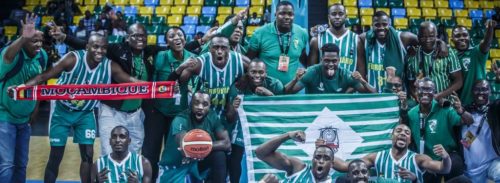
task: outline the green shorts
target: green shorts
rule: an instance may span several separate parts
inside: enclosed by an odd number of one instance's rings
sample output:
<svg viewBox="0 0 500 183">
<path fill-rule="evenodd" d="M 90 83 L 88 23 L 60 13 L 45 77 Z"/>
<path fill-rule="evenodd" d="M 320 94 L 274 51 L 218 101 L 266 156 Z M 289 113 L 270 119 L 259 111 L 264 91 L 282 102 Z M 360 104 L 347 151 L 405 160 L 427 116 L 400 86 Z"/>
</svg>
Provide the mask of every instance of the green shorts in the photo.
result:
<svg viewBox="0 0 500 183">
<path fill-rule="evenodd" d="M 207 173 L 206 171 L 203 175 L 199 172 L 197 163 L 190 163 L 190 164 L 178 166 L 178 167 L 169 166 L 165 166 L 159 165 L 158 181 L 162 183 L 183 183 L 187 182 L 187 176 L 189 175 L 198 179 L 199 181 L 205 178 Z"/>
<path fill-rule="evenodd" d="M 73 143 L 93 145 L 96 135 L 96 121 L 95 116 L 93 111 L 70 111 L 69 109 L 58 102 L 51 102 L 51 106 L 52 104 L 50 119 L 49 136 L 50 146 L 65 146 L 70 129 L 73 128 L 74 135 L 73 136 Z"/>
</svg>

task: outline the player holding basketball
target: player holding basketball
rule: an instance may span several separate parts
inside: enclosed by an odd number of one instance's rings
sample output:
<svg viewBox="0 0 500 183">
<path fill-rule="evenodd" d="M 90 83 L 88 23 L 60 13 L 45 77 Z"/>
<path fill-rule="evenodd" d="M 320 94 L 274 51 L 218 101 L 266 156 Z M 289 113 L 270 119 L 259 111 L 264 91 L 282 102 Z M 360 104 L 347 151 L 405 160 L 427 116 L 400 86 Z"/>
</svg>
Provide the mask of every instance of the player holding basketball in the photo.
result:
<svg viewBox="0 0 500 183">
<path fill-rule="evenodd" d="M 164 183 L 173 183 L 186 182 L 187 175 L 191 176 L 191 182 L 197 182 L 204 179 L 205 170 L 210 169 L 208 180 L 218 183 L 225 182 L 226 174 L 226 153 L 231 147 L 228 133 L 224 128 L 216 112 L 210 109 L 211 103 L 209 94 L 198 91 L 193 96 L 191 104 L 191 108 L 178 114 L 173 120 L 165 145 L 159 165 L 159 172 L 158 181 Z M 201 129 L 209 133 L 213 141 L 212 152 L 203 160 L 198 160 L 187 157 L 182 149 L 182 140 L 186 133 L 193 129 Z"/>
<path fill-rule="evenodd" d="M 128 129 L 123 126 L 117 126 L 112 129 L 109 141 L 109 143 L 112 149 L 112 153 L 100 157 L 93 165 L 91 175 L 91 182 L 94 183 L 96 182 L 101 183 L 105 182 L 108 183 L 125 182 L 140 183 L 138 182 L 146 183 L 150 183 L 152 178 L 152 170 L 150 162 L 143 156 L 134 152 L 131 152 L 127 149 L 131 142 Z"/>
</svg>

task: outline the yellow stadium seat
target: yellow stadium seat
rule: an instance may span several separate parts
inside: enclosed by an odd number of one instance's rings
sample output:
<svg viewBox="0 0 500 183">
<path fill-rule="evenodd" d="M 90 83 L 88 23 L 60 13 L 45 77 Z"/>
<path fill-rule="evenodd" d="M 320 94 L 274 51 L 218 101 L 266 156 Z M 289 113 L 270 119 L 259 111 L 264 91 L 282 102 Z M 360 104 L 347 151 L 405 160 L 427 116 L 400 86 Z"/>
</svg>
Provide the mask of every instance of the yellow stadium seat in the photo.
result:
<svg viewBox="0 0 500 183">
<path fill-rule="evenodd" d="M 128 5 L 129 1 L 127 0 L 114 0 L 114 5 L 121 6 L 123 6 Z"/>
<path fill-rule="evenodd" d="M 263 6 L 251 6 L 249 11 L 250 15 L 251 16 L 255 11 L 259 17 L 260 16 L 263 15 L 264 11 L 264 10 Z"/>
<path fill-rule="evenodd" d="M 23 8 L 21 9 L 32 12 L 34 10 L 35 6 L 23 6 Z"/>
<path fill-rule="evenodd" d="M 257 26 L 247 26 L 247 28 L 246 33 L 248 37 L 251 37 L 252 36 L 254 31 L 259 27 Z"/>
<path fill-rule="evenodd" d="M 468 11 L 466 10 L 454 10 L 454 16 L 457 17 L 468 17 Z"/>
<path fill-rule="evenodd" d="M 219 7 L 218 8 L 218 15 L 228 15 L 232 14 L 232 7 L 227 7 L 221 6 Z"/>
<path fill-rule="evenodd" d="M 5 31 L 5 34 L 8 35 L 15 35 L 17 32 L 17 26 L 6 26 L 4 27 Z"/>
<path fill-rule="evenodd" d="M 163 5 L 161 6 L 166 5 L 173 5 L 174 0 L 160 0 L 160 5 Z"/>
<path fill-rule="evenodd" d="M 186 11 L 186 7 L 184 6 L 173 6 L 172 8 L 171 6 L 171 10 L 170 13 L 174 15 L 184 15 Z"/>
<path fill-rule="evenodd" d="M 85 0 L 85 5 L 88 5 L 86 6 L 91 5 L 97 5 L 98 4 L 98 0 Z"/>
<path fill-rule="evenodd" d="M 480 1 L 479 3 L 481 8 L 486 9 L 493 9 L 495 6 L 494 2 L 488 1 Z"/>
<path fill-rule="evenodd" d="M 216 19 L 219 23 L 221 26 L 224 22 L 224 21 L 228 15 L 218 15 L 216 18 Z"/>
<path fill-rule="evenodd" d="M 83 0 L 74 0 L 74 3 L 77 5 L 81 5 L 83 2 Z"/>
<path fill-rule="evenodd" d="M 26 5 L 34 6 L 39 4 L 39 0 L 27 0 L 26 3 Z"/>
<path fill-rule="evenodd" d="M 49 0 L 40 0 L 40 5 L 44 5 L 43 6 L 47 5 L 48 1 Z"/>
<path fill-rule="evenodd" d="M 198 6 L 202 6 L 204 4 L 204 0 L 190 0 L 190 5 L 192 6 L 196 6 L 194 5 Z"/>
<path fill-rule="evenodd" d="M 148 35 L 147 38 L 147 45 L 156 45 L 157 41 L 157 36 L 155 35 Z"/>
<path fill-rule="evenodd" d="M 73 19 L 73 23 L 74 25 L 78 25 L 80 20 L 85 16 L 74 16 Z"/>
<path fill-rule="evenodd" d="M 489 58 L 486 62 L 486 69 L 488 72 L 491 68 L 492 60 L 489 60 Z"/>
<path fill-rule="evenodd" d="M 470 19 L 466 18 L 457 18 L 456 20 L 458 25 L 460 25 L 465 26 L 470 28 L 471 26 L 472 28 L 472 21 Z"/>
<path fill-rule="evenodd" d="M 235 14 L 241 11 L 246 9 L 246 7 L 234 7 L 233 10 L 234 15 Z"/>
<path fill-rule="evenodd" d="M 373 16 L 374 12 L 373 8 L 362 8 L 358 9 L 360 10 L 360 16 Z"/>
<path fill-rule="evenodd" d="M 452 15 L 452 10 L 450 9 L 439 8 L 438 11 L 438 16 L 441 17 L 451 17 Z"/>
<path fill-rule="evenodd" d="M 449 37 L 451 38 L 452 37 L 452 33 L 453 29 L 451 28 L 447 28 L 446 31 Z"/>
<path fill-rule="evenodd" d="M 170 13 L 170 6 L 157 6 L 155 9 L 155 14 L 158 15 L 166 15 Z"/>
<path fill-rule="evenodd" d="M 361 25 L 364 26 L 371 26 L 372 24 L 372 17 L 370 16 L 362 16 L 361 19 Z"/>
<path fill-rule="evenodd" d="M 113 0 L 100 0 L 98 1 L 101 6 L 107 3 L 113 3 Z"/>
<path fill-rule="evenodd" d="M 493 58 L 500 58 L 500 49 L 490 49 L 490 57 Z"/>
<path fill-rule="evenodd" d="M 418 0 L 405 0 L 404 3 L 406 8 L 411 8 L 409 7 L 413 8 L 417 8 L 418 6 Z"/>
<path fill-rule="evenodd" d="M 181 5 L 185 6 L 189 4 L 187 3 L 190 1 L 186 0 L 174 0 L 174 4 L 177 5 Z"/>
<path fill-rule="evenodd" d="M 358 14 L 358 8 L 356 7 L 346 7 L 346 14 L 349 16 L 357 16 Z"/>
<path fill-rule="evenodd" d="M 422 15 L 425 17 L 436 17 L 437 14 L 436 9 L 432 8 L 423 8 L 422 11 Z"/>
<path fill-rule="evenodd" d="M 479 8 L 479 3 L 478 1 L 474 1 L 468 0 L 470 1 L 464 1 L 464 3 L 465 7 L 471 9 L 475 9 Z"/>
<path fill-rule="evenodd" d="M 171 25 L 180 25 L 182 24 L 182 20 L 183 16 L 181 15 L 170 15 L 172 16 L 168 16 L 167 21 L 168 24 Z"/>
<path fill-rule="evenodd" d="M 54 20 L 54 17 L 52 16 L 43 16 L 42 19 L 42 24 L 44 25 L 49 22 Z"/>
<path fill-rule="evenodd" d="M 420 1 L 420 7 L 423 8 L 432 8 L 434 7 L 434 3 L 433 1 L 429 1 L 425 0 L 427 1 Z"/>
<path fill-rule="evenodd" d="M 435 7 L 438 8 L 448 8 L 449 6 L 449 2 L 447 1 L 435 1 Z"/>
<path fill-rule="evenodd" d="M 391 12 L 390 8 L 376 8 L 376 11 L 374 12 L 379 11 L 383 11 L 390 16 L 390 10 Z"/>
<path fill-rule="evenodd" d="M 187 14 L 191 16 L 197 16 L 201 14 L 201 6 L 189 6 L 187 9 Z"/>
<path fill-rule="evenodd" d="M 139 8 L 139 14 L 142 15 L 152 15 L 154 12 L 154 8 L 152 7 L 146 7 L 142 6 L 140 7 Z"/>
<path fill-rule="evenodd" d="M 264 6 L 265 5 L 265 1 L 263 0 L 251 0 L 251 5 L 254 6 Z"/>
<path fill-rule="evenodd" d="M 402 27 L 408 27 L 408 19 L 406 18 L 395 18 L 394 20 L 394 24 L 397 26 Z"/>
<path fill-rule="evenodd" d="M 419 8 L 407 8 L 407 16 L 410 17 L 420 17 L 421 15 L 421 9 Z"/>
<path fill-rule="evenodd" d="M 330 6 L 337 3 L 342 4 L 342 0 L 328 0 L 328 6 Z M 268 4 L 269 6 L 269 3 Z"/>
<path fill-rule="evenodd" d="M 494 6 L 499 7 L 500 7 L 500 1 L 494 1 L 495 5 L 494 3 Z"/>
<path fill-rule="evenodd" d="M 144 0 L 129 0 L 130 5 L 137 6 L 142 6 L 144 4 Z"/>
<path fill-rule="evenodd" d="M 52 78 L 47 81 L 47 85 L 56 85 L 58 79 L 56 78 Z"/>
<path fill-rule="evenodd" d="M 94 7 L 87 6 L 80 6 L 80 9 L 83 15 L 87 10 L 90 11 L 92 14 L 93 8 Z"/>
<path fill-rule="evenodd" d="M 500 29 L 496 29 L 495 32 L 495 37 L 500 38 Z"/>
<path fill-rule="evenodd" d="M 348 6 L 356 7 L 357 5 L 357 0 L 343 0 L 343 5 L 347 7 Z"/>
</svg>

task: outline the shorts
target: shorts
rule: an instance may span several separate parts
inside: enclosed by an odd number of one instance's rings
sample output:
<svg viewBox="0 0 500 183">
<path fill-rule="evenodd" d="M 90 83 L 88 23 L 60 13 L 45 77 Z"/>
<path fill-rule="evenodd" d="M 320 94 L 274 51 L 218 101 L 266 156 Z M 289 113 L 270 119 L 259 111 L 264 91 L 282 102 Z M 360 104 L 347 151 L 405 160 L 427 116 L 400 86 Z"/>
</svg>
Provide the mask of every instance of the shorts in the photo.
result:
<svg viewBox="0 0 500 183">
<path fill-rule="evenodd" d="M 49 140 L 51 146 L 65 146 L 70 129 L 73 128 L 74 135 L 73 136 L 73 141 L 74 143 L 90 145 L 94 144 L 94 141 L 96 137 L 96 119 L 93 110 L 89 111 L 70 111 L 69 109 L 58 102 L 51 101 L 51 109 L 49 121 Z"/>
<path fill-rule="evenodd" d="M 189 177 L 194 178 L 192 177 L 199 179 L 197 180 L 202 180 L 206 175 L 202 176 L 199 172 L 197 163 L 190 163 L 190 164 L 178 166 L 179 167 L 171 166 L 165 166 L 159 165 L 159 168 L 157 182 L 160 183 L 184 183 L 188 182 Z"/>
</svg>

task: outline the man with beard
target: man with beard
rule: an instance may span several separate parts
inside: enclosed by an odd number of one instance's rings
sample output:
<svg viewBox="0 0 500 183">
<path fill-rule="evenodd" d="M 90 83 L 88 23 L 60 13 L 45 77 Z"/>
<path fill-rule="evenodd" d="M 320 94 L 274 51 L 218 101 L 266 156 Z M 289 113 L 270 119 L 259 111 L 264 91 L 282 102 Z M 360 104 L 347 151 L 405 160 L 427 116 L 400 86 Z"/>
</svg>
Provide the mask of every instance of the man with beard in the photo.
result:
<svg viewBox="0 0 500 183">
<path fill-rule="evenodd" d="M 345 25 L 347 19 L 346 8 L 341 4 L 334 4 L 328 8 L 328 16 L 330 27 L 323 32 L 319 32 L 319 34 L 314 33 L 314 34 L 310 36 L 314 36 L 310 42 L 310 49 L 309 61 L 308 65 L 310 66 L 318 63 L 318 61 L 322 60 L 323 54 L 320 49 L 327 44 L 332 43 L 338 46 L 340 51 L 339 54 L 340 61 L 339 62 L 339 67 L 347 71 L 354 72 L 357 70 L 358 62 L 360 61 L 358 55 L 358 50 L 363 49 L 357 47 L 362 45 L 357 43 L 361 40 L 359 40 L 359 36 L 355 33 L 348 29 Z M 318 29 L 318 25 L 316 27 L 312 29 Z"/>
<path fill-rule="evenodd" d="M 26 168 L 28 163 L 29 143 L 31 132 L 31 127 L 30 122 L 33 122 L 35 118 L 38 104 L 36 101 L 16 101 L 7 95 L 7 86 L 18 85 L 22 84 L 37 75 L 43 72 L 46 68 L 48 57 L 46 52 L 42 47 L 43 37 L 43 33 L 35 29 L 35 24 L 37 17 L 34 15 L 26 15 L 25 21 L 21 21 L 22 29 L 19 37 L 9 45 L 1 49 L 0 56 L 0 85 L 2 85 L 0 103 L 0 152 L 0 180 L 3 182 L 26 182 Z"/>
<path fill-rule="evenodd" d="M 255 30 L 250 40 L 247 55 L 250 59 L 259 58 L 265 62 L 269 76 L 273 77 L 279 80 L 283 83 L 288 83 L 293 79 L 294 75 L 299 67 L 300 63 L 305 66 L 307 61 L 306 46 L 308 42 L 308 38 L 307 31 L 296 24 L 294 24 L 294 7 L 289 1 L 280 1 L 277 5 L 275 14 L 276 20 L 275 22 L 269 23 Z"/>
<path fill-rule="evenodd" d="M 305 73 L 303 70 L 299 70 L 295 78 L 285 86 L 285 93 L 296 93 L 304 88 L 306 89 L 306 94 L 331 93 L 346 93 L 348 88 L 354 88 L 357 92 L 375 93 L 374 89 L 370 87 L 368 83 L 363 79 L 359 72 L 355 71 L 353 74 L 348 70 L 339 66 L 340 59 L 339 54 L 339 48 L 333 43 L 324 44 L 321 50 L 323 55 L 321 64 L 318 64 L 311 67 Z"/>
<path fill-rule="evenodd" d="M 472 89 L 473 97 L 474 101 L 469 105 L 464 108 L 471 113 L 474 120 L 472 124 L 466 126 L 462 126 L 461 133 L 461 143 L 463 146 L 464 158 L 467 169 L 464 174 L 468 177 L 475 183 L 487 182 L 488 177 L 489 178 L 496 182 L 500 181 L 500 121 L 500 116 L 498 113 L 500 110 L 500 100 L 489 101 L 490 90 L 488 82 L 485 80 L 477 80 Z"/>
<path fill-rule="evenodd" d="M 435 145 L 441 144 L 447 152 L 450 152 L 450 157 L 453 162 L 452 165 L 452 171 L 448 174 L 443 174 L 425 173 L 425 182 L 432 182 L 432 180 L 439 180 L 443 177 L 448 180 L 463 174 L 463 160 L 458 153 L 458 146 L 455 138 L 454 127 L 466 124 L 470 125 L 473 121 L 471 114 L 464 110 L 459 99 L 455 94 L 451 96 L 453 103 L 453 108 L 449 107 L 442 107 L 433 99 L 436 91 L 434 83 L 430 78 L 425 77 L 425 78 L 418 80 L 416 84 L 420 103 L 409 111 L 407 117 L 401 120 L 402 122 L 409 125 L 412 131 L 412 137 L 414 146 L 413 149 L 422 154 L 429 155 L 432 159 L 437 160 L 442 158 L 432 152 Z"/>
<path fill-rule="evenodd" d="M 258 59 L 253 59 L 250 63 L 248 67 L 248 71 L 237 83 L 237 89 L 241 92 L 237 92 L 245 95 L 249 95 L 270 96 L 283 94 L 284 87 L 282 83 L 278 80 L 274 78 L 267 75 L 267 71 L 266 66 L 264 62 Z"/>
<path fill-rule="evenodd" d="M 246 20 L 246 15 L 248 12 L 248 8 L 244 9 L 246 10 L 242 10 L 235 15 L 230 15 L 225 19 L 224 23 L 221 27 L 217 29 L 216 34 L 220 34 L 223 35 L 229 39 L 230 50 L 243 54 L 247 54 L 247 48 L 245 47 L 248 43 L 246 41 L 243 36 L 244 36 L 245 26 L 243 22 Z M 209 49 L 210 42 L 205 45 L 200 53 L 201 54 L 209 52 L 210 48 Z"/>
<path fill-rule="evenodd" d="M 380 179 L 395 180 L 398 182 L 403 182 L 407 183 L 414 182 L 423 182 L 423 174 L 427 171 L 446 174 L 451 171 L 452 161 L 449 155 L 442 145 L 438 144 L 433 146 L 433 154 L 440 157 L 440 161 L 433 160 L 428 156 L 424 154 L 418 154 L 408 149 L 408 148 L 412 141 L 411 135 L 412 133 L 411 129 L 406 124 L 399 124 L 394 129 L 392 133 L 392 148 L 375 153 L 371 153 L 363 157 L 362 159 L 366 164 L 367 167 L 375 167 L 376 176 Z M 336 158 L 333 167 L 335 170 L 344 172 L 349 170 L 349 166 L 348 163 Z M 318 140 L 315 144 L 321 144 L 326 143 L 322 140 Z"/>
<path fill-rule="evenodd" d="M 461 67 L 455 52 L 449 50 L 449 54 L 448 57 L 438 58 L 437 53 L 439 48 L 437 42 L 437 33 L 436 26 L 431 22 L 427 21 L 420 24 L 418 38 L 420 47 L 416 50 L 416 54 L 408 59 L 407 71 L 410 91 L 412 95 L 416 98 L 417 92 L 415 89 L 415 81 L 424 77 L 430 77 L 435 84 L 437 94 L 433 97 L 443 105 L 449 100 L 449 96 L 454 92 L 458 90 L 462 87 L 462 76 Z"/>
<path fill-rule="evenodd" d="M 493 20 L 488 20 L 486 23 L 486 32 L 484 37 L 482 41 L 477 45 L 473 47 L 470 46 L 470 38 L 469 33 L 466 27 L 462 26 L 457 27 L 453 29 L 452 36 L 452 40 L 455 46 L 455 49 L 462 68 L 462 72 L 464 80 L 463 86 L 460 93 L 460 98 L 464 105 L 468 105 L 472 103 L 473 99 L 472 90 L 473 85 L 475 81 L 486 78 L 486 62 L 488 58 L 491 43 L 493 39 L 494 33 L 494 27 L 496 26 L 497 22 Z"/>
<path fill-rule="evenodd" d="M 94 111 L 95 107 L 99 104 L 99 100 L 57 100 L 52 102 L 50 117 L 49 137 L 51 148 L 50 154 L 45 172 L 44 182 L 55 182 L 58 174 L 58 169 L 64 153 L 67 137 L 71 128 L 73 128 L 74 134 L 74 142 L 79 144 L 81 159 L 80 170 L 81 182 L 89 182 L 90 170 L 92 162 L 93 150 L 93 145 L 96 135 L 96 131 Z M 49 79 L 60 75 L 57 84 L 62 85 L 74 84 L 78 85 L 93 84 L 111 84 L 111 76 L 120 83 L 135 82 L 139 81 L 123 71 L 119 65 L 109 60 L 105 57 L 108 45 L 107 38 L 99 34 L 92 34 L 90 35 L 86 50 L 80 50 L 71 52 L 67 54 L 54 66 L 41 74 L 26 82 L 25 86 L 32 86 L 41 84 L 45 82 Z"/>
<path fill-rule="evenodd" d="M 226 176 L 226 154 L 231 148 L 228 133 L 224 128 L 219 117 L 214 110 L 210 109 L 211 102 L 209 94 L 198 91 L 193 96 L 191 108 L 180 113 L 175 117 L 172 123 L 171 128 L 165 142 L 164 148 L 159 165 L 159 174 L 158 181 L 164 183 L 174 183 L 185 182 L 186 176 L 191 175 L 191 181 L 197 182 L 204 179 L 201 173 L 210 168 L 208 180 L 215 183 L 225 182 Z M 212 150 L 208 156 L 203 160 L 192 159 L 186 156 L 182 149 L 182 140 L 186 133 L 193 129 L 201 129 L 210 134 L 213 142 Z"/>
<path fill-rule="evenodd" d="M 112 183 L 119 182 L 148 183 L 152 182 L 151 164 L 148 160 L 139 154 L 128 150 L 128 146 L 130 145 L 131 141 L 128 130 L 122 126 L 118 126 L 112 129 L 109 141 L 110 145 L 113 149 L 113 153 L 100 157 L 93 165 L 91 175 L 91 183 L 99 182 L 97 183 L 107 182 Z"/>
<path fill-rule="evenodd" d="M 329 174 L 331 166 L 334 166 L 334 150 L 330 147 L 326 145 L 321 145 L 316 147 L 311 164 L 305 163 L 297 158 L 287 156 L 277 150 L 282 144 L 291 139 L 297 142 L 304 143 L 306 138 L 304 131 L 292 131 L 275 137 L 259 146 L 255 151 L 257 157 L 273 168 L 286 172 L 286 179 L 282 182 L 289 183 L 316 182 L 321 183 L 331 183 L 332 179 Z"/>
<path fill-rule="evenodd" d="M 348 165 L 348 168 L 347 175 L 339 177 L 336 179 L 335 183 L 366 183 L 370 182 L 368 180 L 370 176 L 369 174 L 370 174 L 369 170 L 366 164 L 363 160 L 359 159 L 355 159 L 351 161 L 350 161 Z M 323 143 L 323 141 L 320 142 Z"/>
<path fill-rule="evenodd" d="M 143 124 L 145 116 L 144 110 L 148 116 L 153 109 L 153 100 L 130 99 L 132 100 L 108 100 L 102 101 L 98 115 L 99 129 L 100 137 L 104 139 L 109 139 L 111 129 L 119 125 L 125 126 L 130 132 L 132 143 L 129 147 L 132 152 L 139 152 L 142 146 L 144 137 L 144 126 Z M 162 48 L 155 46 L 147 46 L 147 33 L 143 25 L 137 23 L 129 26 L 124 43 L 113 43 L 108 46 L 106 57 L 119 65 L 123 71 L 132 76 L 145 81 L 152 81 L 153 67 L 153 59 Z M 72 36 L 64 34 L 58 28 L 52 29 L 52 36 L 58 40 L 64 40 L 64 43 L 75 49 L 82 49 L 86 46 L 86 41 L 78 39 Z M 111 147 L 106 143 L 101 143 L 101 155 L 105 155 L 111 153 Z M 112 83 L 117 83 L 116 79 L 112 77 Z"/>
<path fill-rule="evenodd" d="M 145 137 L 142 149 L 142 154 L 154 165 L 157 165 L 159 160 L 162 147 L 162 143 L 164 136 L 168 134 L 170 129 L 170 125 L 175 116 L 182 111 L 188 108 L 189 87 L 195 85 L 191 82 L 188 84 L 179 85 L 174 98 L 168 99 L 158 99 L 154 100 L 154 107 L 150 114 L 146 117 L 144 126 L 145 130 Z M 171 50 L 159 52 L 155 59 L 154 68 L 152 81 L 167 81 L 170 74 L 182 64 L 186 60 L 195 55 L 184 48 L 186 43 L 184 31 L 178 27 L 171 27 L 166 33 L 166 41 Z M 153 183 L 156 178 L 158 173 L 158 166 L 153 166 Z"/>
</svg>

